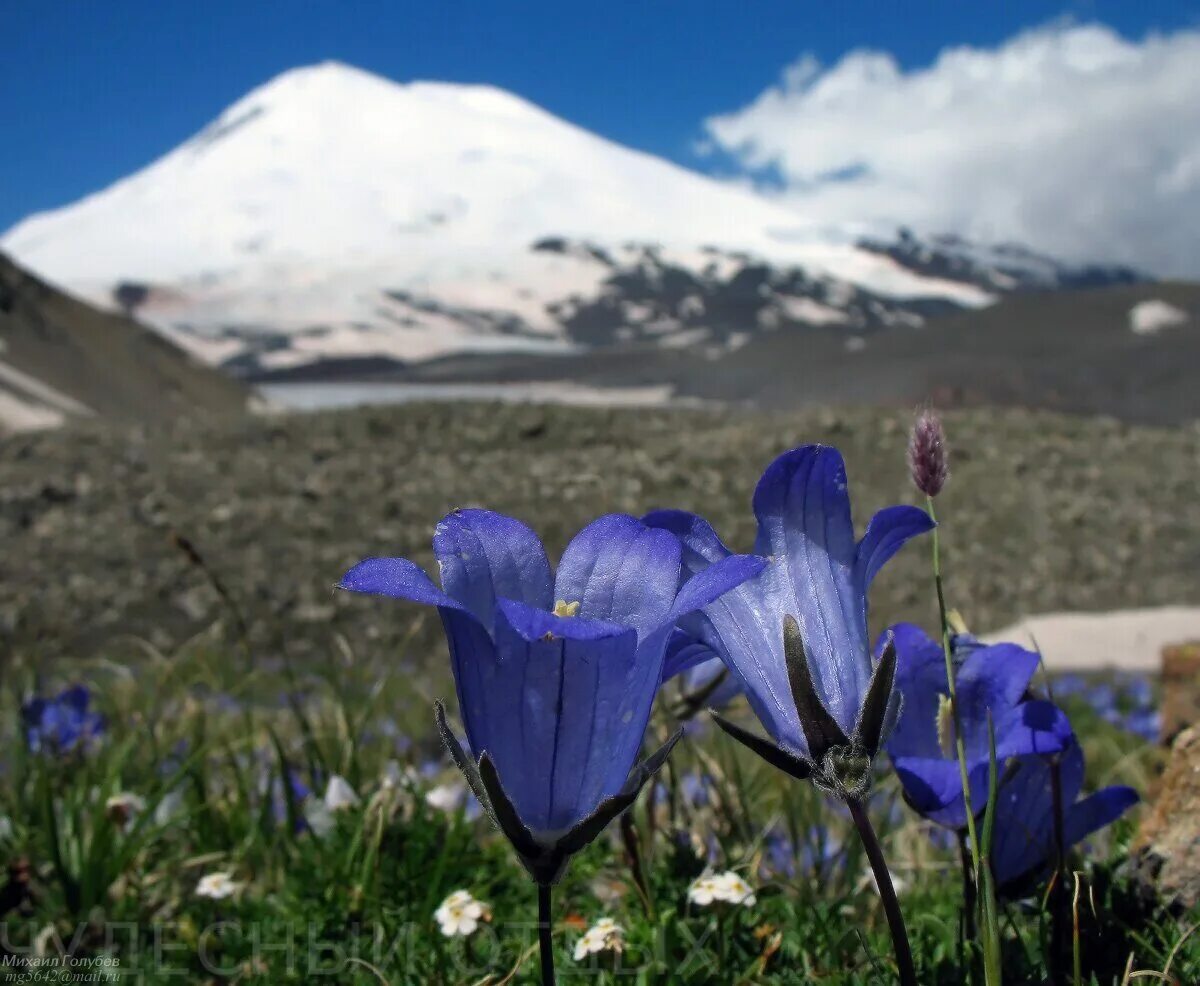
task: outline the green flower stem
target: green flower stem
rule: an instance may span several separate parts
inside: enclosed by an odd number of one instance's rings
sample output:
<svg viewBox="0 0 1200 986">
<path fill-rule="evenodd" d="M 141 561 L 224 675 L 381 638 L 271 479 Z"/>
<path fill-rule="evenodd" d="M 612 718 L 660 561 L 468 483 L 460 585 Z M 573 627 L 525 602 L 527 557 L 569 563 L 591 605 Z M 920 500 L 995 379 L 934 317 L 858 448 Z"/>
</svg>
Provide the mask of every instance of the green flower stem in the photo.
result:
<svg viewBox="0 0 1200 986">
<path fill-rule="evenodd" d="M 871 867 L 891 934 L 900 978 L 901 986 L 917 986 L 912 954 L 902 913 L 890 874 L 877 836 L 861 801 L 848 798 L 847 803 Z"/>
<path fill-rule="evenodd" d="M 999 917 L 993 870 L 991 866 L 990 857 L 994 836 L 999 777 L 996 753 L 994 725 L 989 710 L 987 718 L 989 753 L 988 788 L 987 808 L 985 812 L 980 871 L 984 879 L 980 899 L 984 930 L 983 941 L 984 981 L 989 986 L 999 986 L 1002 980 L 1002 960 L 1000 944 Z"/>
<path fill-rule="evenodd" d="M 985 957 L 998 952 L 999 943 L 996 939 L 995 900 L 993 882 L 980 872 L 983 854 L 975 819 L 969 784 L 969 775 L 961 725 L 951 646 L 950 629 L 940 562 L 940 543 L 933 498 L 926 496 L 926 509 L 934 525 L 931 532 L 933 573 L 939 610 L 942 643 L 955 739 L 955 749 L 958 762 L 972 859 L 972 872 L 974 885 L 982 894 L 978 903 L 984 911 L 984 926 L 988 933 L 988 941 L 984 942 Z M 1000 980 L 994 973 L 992 962 L 985 960 L 985 982 L 990 986 L 998 986 Z"/>
<path fill-rule="evenodd" d="M 970 944 L 974 942 L 977 936 L 976 921 L 977 902 L 976 887 L 971 855 L 964 835 L 961 831 L 958 835 L 960 856 L 962 869 L 963 901 L 962 923 L 960 927 L 960 959 L 971 983 L 976 982 L 976 955 Z"/>
<path fill-rule="evenodd" d="M 555 976 L 552 939 L 551 898 L 551 886 L 547 884 L 538 884 L 538 928 L 540 951 L 541 977 L 543 986 L 555 986 Z"/>
<path fill-rule="evenodd" d="M 940 549 L 939 534 L 932 497 L 926 497 L 926 509 L 935 526 L 931 530 L 933 570 L 941 627 L 941 634 L 955 739 L 955 748 L 959 766 L 972 858 L 972 866 L 975 885 L 979 886 L 980 845 L 976 828 L 973 807 L 970 796 L 969 779 L 965 749 L 962 734 L 951 648 L 949 623 L 940 563 Z"/>
</svg>

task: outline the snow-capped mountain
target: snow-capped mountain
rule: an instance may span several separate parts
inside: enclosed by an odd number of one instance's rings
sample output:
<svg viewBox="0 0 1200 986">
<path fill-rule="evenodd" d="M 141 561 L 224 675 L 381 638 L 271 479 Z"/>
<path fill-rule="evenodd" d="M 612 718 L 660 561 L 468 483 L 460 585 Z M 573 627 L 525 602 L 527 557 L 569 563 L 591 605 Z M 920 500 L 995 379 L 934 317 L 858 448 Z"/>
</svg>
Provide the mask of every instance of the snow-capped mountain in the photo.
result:
<svg viewBox="0 0 1200 986">
<path fill-rule="evenodd" d="M 794 211 L 740 186 L 711 179 L 648 155 L 616 145 L 496 88 L 421 82 L 399 84 L 341 64 L 326 63 L 285 73 L 248 94 L 193 138 L 134 175 L 62 209 L 29 217 L 0 237 L 0 248 L 42 276 L 96 304 L 132 312 L 211 361 L 255 374 L 325 360 L 379 357 L 409 362 L 472 349 L 556 351 L 643 339 L 670 346 L 736 347 L 751 332 L 834 324 L 855 335 L 888 325 L 914 325 L 934 311 L 986 305 L 1013 286 L 984 264 L 944 270 L 916 256 L 812 225 Z"/>
</svg>

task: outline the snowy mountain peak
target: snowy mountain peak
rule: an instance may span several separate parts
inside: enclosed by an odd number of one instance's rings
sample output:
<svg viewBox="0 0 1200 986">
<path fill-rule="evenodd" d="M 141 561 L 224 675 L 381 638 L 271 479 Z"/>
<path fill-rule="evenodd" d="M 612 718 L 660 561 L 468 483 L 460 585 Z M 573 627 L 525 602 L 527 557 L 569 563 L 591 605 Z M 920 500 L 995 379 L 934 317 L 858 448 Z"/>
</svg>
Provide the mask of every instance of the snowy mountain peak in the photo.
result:
<svg viewBox="0 0 1200 986">
<path fill-rule="evenodd" d="M 331 60 L 286 71 L 256 88 L 228 108 L 211 125 L 186 144 L 204 146 L 247 122 L 273 113 L 301 130 L 312 130 L 315 123 L 329 124 L 336 121 L 353 129 L 374 122 L 377 112 L 392 116 L 391 126 L 420 125 L 423 112 L 455 113 L 446 123 L 477 123 L 481 117 L 496 120 L 554 120 L 552 116 L 522 98 L 494 86 L 423 81 L 400 83 L 344 63 Z"/>
<path fill-rule="evenodd" d="M 342 63 L 327 62 L 283 72 L 233 104 L 196 135 L 140 171 L 67 207 L 27 218 L 0 238 L 0 248 L 45 277 L 95 302 L 127 308 L 211 358 L 280 366 L 329 357 L 379 355 L 408 360 L 473 348 L 596 344 L 598 323 L 604 338 L 712 338 L 712 293 L 725 284 L 735 295 L 751 282 L 760 301 L 790 285 L 767 325 L 819 324 L 874 325 L 916 319 L 931 305 L 982 305 L 994 298 L 993 287 L 913 269 L 902 256 L 856 246 L 851 235 L 831 237 L 779 203 L 601 138 L 499 88 L 432 82 L 398 83 Z M 670 303 L 685 306 L 687 318 L 646 298 L 681 281 L 692 284 Z M 761 309 L 738 302 L 726 311 L 756 321 Z M 532 249 L 545 243 L 574 244 L 570 249 Z M 639 302 L 620 302 L 635 284 Z M 778 273 L 741 275 L 764 265 Z"/>
</svg>

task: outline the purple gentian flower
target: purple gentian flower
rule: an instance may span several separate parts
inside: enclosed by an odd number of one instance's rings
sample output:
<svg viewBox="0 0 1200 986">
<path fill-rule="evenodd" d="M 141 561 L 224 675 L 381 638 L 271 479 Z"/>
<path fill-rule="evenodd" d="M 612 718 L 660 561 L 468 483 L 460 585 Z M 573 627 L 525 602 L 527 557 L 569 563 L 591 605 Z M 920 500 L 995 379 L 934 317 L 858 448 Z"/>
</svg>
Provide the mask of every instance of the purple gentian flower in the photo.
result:
<svg viewBox="0 0 1200 986">
<path fill-rule="evenodd" d="M 21 713 L 28 748 L 35 753 L 46 751 L 59 755 L 86 748 L 97 737 L 103 733 L 105 724 L 103 716 L 90 708 L 91 697 L 87 686 L 79 684 L 66 689 L 53 698 L 33 697 L 22 704 Z"/>
<path fill-rule="evenodd" d="M 920 814 L 940 825 L 960 830 L 967 825 L 943 647 L 913 624 L 901 623 L 890 628 L 880 639 L 879 651 L 890 638 L 897 654 L 896 687 L 903 697 L 903 714 L 886 746 L 904 790 L 905 799 Z M 1025 754 L 1052 754 L 1061 752 L 1072 739 L 1071 725 L 1063 712 L 1047 701 L 1025 699 L 1029 683 L 1039 664 L 1038 655 L 1017 645 L 1005 643 L 989 646 L 973 645 L 953 652 L 959 717 L 966 756 L 972 807 L 977 815 L 986 801 L 990 758 L 988 715 L 993 723 L 998 763 Z"/>
<path fill-rule="evenodd" d="M 436 527 L 433 545 L 442 577 L 440 590 L 413 562 L 399 558 L 371 558 L 350 569 L 340 586 L 436 606 L 444 623 L 471 760 L 467 761 L 452 734 L 443 728 L 443 738 L 480 800 L 504 830 L 539 883 L 553 883 L 569 855 L 599 833 L 605 823 L 630 804 L 649 775 L 664 760 L 670 744 L 638 770 L 634 768 L 663 671 L 665 648 L 678 620 L 761 571 L 765 562 L 752 556 L 734 556 L 681 583 L 682 546 L 675 535 L 619 513 L 602 517 L 582 529 L 566 548 L 556 575 L 536 534 L 520 521 L 485 510 L 456 510 Z"/>
<path fill-rule="evenodd" d="M 855 538 L 844 460 L 836 448 L 812 444 L 780 455 L 767 469 L 754 492 L 753 507 L 759 526 L 755 552 L 770 560 L 762 574 L 718 598 L 680 625 L 695 641 L 719 655 L 748 696 L 752 708 L 785 758 L 771 761 L 798 776 L 821 777 L 821 759 L 831 749 L 866 751 L 868 762 L 899 712 L 889 679 L 880 682 L 880 707 L 863 716 L 875 674 L 867 630 L 867 590 L 875 575 L 906 541 L 933 528 L 927 512 L 911 506 L 891 506 L 874 515 L 861 541 Z M 671 510 L 648 514 L 646 523 L 677 533 L 685 545 L 684 564 L 691 571 L 698 573 L 732 555 L 710 526 L 694 514 Z M 797 695 L 785 642 L 785 619 L 795 620 L 816 705 Z M 874 736 L 860 744 L 869 718 Z M 813 730 L 812 715 L 822 719 Z M 768 749 L 755 748 L 770 759 Z M 865 778 L 859 756 L 858 773 Z"/>
<path fill-rule="evenodd" d="M 1083 785 L 1085 765 L 1083 751 L 1073 736 L 1066 750 L 1058 757 L 1025 756 L 1019 759 L 1017 766 L 998 792 L 991 861 L 998 885 L 1011 891 L 1042 875 L 1053 863 L 1057 851 L 1053 773 L 1057 768 L 1063 809 L 1061 825 L 1065 850 L 1114 821 L 1139 800 L 1136 791 L 1126 786 L 1110 786 L 1077 801 Z"/>
</svg>

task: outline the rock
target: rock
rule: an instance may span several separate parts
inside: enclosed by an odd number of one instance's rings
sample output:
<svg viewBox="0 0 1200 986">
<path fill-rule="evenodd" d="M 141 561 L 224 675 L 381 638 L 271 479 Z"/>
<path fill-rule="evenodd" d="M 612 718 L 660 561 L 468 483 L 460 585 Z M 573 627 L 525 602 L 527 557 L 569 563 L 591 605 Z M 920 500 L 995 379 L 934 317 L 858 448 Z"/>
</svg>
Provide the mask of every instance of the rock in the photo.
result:
<svg viewBox="0 0 1200 986">
<path fill-rule="evenodd" d="M 1162 654 L 1162 739 L 1164 744 L 1171 744 L 1183 730 L 1200 722 L 1200 642 L 1191 642 L 1164 648 Z"/>
<path fill-rule="evenodd" d="M 1185 728 L 1176 739 L 1152 809 L 1145 817 L 1132 848 L 1133 873 L 1144 888 L 1155 891 L 1165 903 L 1187 909 L 1200 903 L 1200 750 L 1200 727 Z"/>
</svg>

